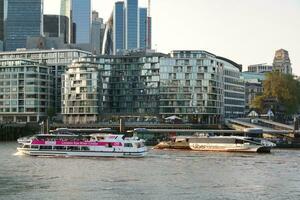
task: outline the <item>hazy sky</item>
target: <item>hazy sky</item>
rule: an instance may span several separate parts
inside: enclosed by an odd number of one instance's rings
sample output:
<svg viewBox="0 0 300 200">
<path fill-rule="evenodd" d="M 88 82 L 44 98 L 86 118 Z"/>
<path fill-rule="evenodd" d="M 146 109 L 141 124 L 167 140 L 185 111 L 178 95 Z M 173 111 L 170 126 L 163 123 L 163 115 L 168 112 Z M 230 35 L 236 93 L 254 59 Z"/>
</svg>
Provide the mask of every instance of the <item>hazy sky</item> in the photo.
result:
<svg viewBox="0 0 300 200">
<path fill-rule="evenodd" d="M 300 0 L 152 0 L 151 12 L 153 19 L 153 47 L 159 51 L 165 53 L 175 49 L 198 50 L 205 50 L 220 56 L 226 57 L 244 66 L 245 71 L 248 65 L 262 63 L 272 63 L 275 50 L 283 48 L 289 51 L 294 74 L 300 75 Z M 93 9 L 98 11 L 100 16 L 106 20 L 111 13 L 115 0 L 92 0 L 93 4 Z M 49 0 L 51 5 L 46 4 L 45 12 L 53 12 L 54 8 L 54 2 L 59 0 Z M 147 0 L 140 0 L 140 4 L 146 5 Z"/>
</svg>

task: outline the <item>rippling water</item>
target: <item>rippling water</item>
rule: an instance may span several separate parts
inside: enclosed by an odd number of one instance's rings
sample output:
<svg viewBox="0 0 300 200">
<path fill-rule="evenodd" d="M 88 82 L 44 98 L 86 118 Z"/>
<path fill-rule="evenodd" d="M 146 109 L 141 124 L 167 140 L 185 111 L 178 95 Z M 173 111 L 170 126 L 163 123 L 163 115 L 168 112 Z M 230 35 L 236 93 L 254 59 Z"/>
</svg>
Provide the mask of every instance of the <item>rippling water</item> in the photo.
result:
<svg viewBox="0 0 300 200">
<path fill-rule="evenodd" d="M 180 199 L 220 199 L 255 200 L 266 199 L 300 199 L 300 150 L 275 150 L 270 154 L 215 153 L 163 150 L 151 150 L 146 158 L 140 159 L 100 158 L 61 158 L 31 157 L 19 155 L 15 155 L 17 143 L 0 143 L 0 199 L 62 199 L 66 200 L 87 199 L 168 199 L 173 200 Z"/>
</svg>

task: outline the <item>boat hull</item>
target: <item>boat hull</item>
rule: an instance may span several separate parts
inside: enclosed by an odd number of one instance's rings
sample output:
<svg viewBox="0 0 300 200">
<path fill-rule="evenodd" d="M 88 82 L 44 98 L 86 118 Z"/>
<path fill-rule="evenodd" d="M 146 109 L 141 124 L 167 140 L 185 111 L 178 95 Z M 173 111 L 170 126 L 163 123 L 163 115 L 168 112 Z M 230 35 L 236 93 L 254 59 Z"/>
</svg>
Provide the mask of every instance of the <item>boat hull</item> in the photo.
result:
<svg viewBox="0 0 300 200">
<path fill-rule="evenodd" d="M 271 147 L 263 146 L 234 146 L 230 147 L 222 146 L 211 146 L 198 144 L 194 143 L 190 143 L 190 148 L 195 151 L 209 151 L 228 152 L 235 152 L 254 153 L 270 153 L 271 149 Z"/>
<path fill-rule="evenodd" d="M 123 152 L 103 151 L 85 151 L 87 152 L 79 151 L 65 151 L 45 150 L 40 150 L 24 148 L 17 148 L 18 152 L 19 152 L 26 155 L 33 156 L 45 156 L 64 157 L 118 157 L 131 158 L 135 158 L 144 157 L 147 153 L 147 151 L 133 152 Z"/>
</svg>

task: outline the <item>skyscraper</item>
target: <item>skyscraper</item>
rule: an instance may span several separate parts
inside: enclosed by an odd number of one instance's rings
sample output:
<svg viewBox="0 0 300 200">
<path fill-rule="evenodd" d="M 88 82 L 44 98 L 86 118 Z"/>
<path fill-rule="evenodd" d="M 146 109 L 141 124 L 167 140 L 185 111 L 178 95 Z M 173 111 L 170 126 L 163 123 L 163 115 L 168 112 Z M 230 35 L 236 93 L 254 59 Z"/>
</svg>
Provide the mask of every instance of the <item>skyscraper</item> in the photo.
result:
<svg viewBox="0 0 300 200">
<path fill-rule="evenodd" d="M 0 0 L 0 41 L 3 41 L 4 37 L 4 0 Z"/>
<path fill-rule="evenodd" d="M 138 0 L 125 0 L 125 49 L 134 49 L 138 48 L 138 37 L 139 39 L 138 32 Z"/>
<path fill-rule="evenodd" d="M 71 27 L 72 23 L 71 10 L 71 0 L 61 0 L 60 11 L 60 15 L 63 16 L 67 17 L 69 23 L 68 24 L 67 23 L 65 28 L 67 31 L 67 35 L 69 36 L 68 39 L 67 43 L 71 43 L 71 29 L 72 31 Z"/>
<path fill-rule="evenodd" d="M 114 46 L 113 51 L 115 55 L 118 51 L 118 50 L 122 50 L 125 48 L 124 37 L 125 32 L 124 31 L 124 2 L 116 2 L 115 4 L 113 18 L 114 18 L 113 29 L 113 36 Z"/>
<path fill-rule="evenodd" d="M 89 44 L 91 41 L 91 0 L 72 0 L 72 9 L 71 14 L 72 12 L 73 30 L 73 43 L 80 44 Z"/>
<path fill-rule="evenodd" d="M 275 56 L 273 62 L 273 69 L 274 71 L 278 71 L 282 73 L 291 74 L 292 74 L 292 71 L 291 64 L 288 51 L 287 51 L 283 49 L 280 49 L 276 51 Z"/>
<path fill-rule="evenodd" d="M 98 12 L 94 11 L 92 13 L 92 20 L 91 37 L 91 52 L 95 54 L 100 55 L 101 53 L 103 37 L 105 29 L 105 24 L 104 26 L 103 19 L 101 18 L 99 18 L 99 16 Z"/>
<path fill-rule="evenodd" d="M 147 41 L 148 43 L 147 38 L 147 8 L 139 8 L 139 48 L 143 49 L 147 48 Z"/>
<path fill-rule="evenodd" d="M 59 37 L 63 38 L 64 43 L 69 43 L 69 20 L 67 16 L 55 15 L 44 15 L 43 20 L 43 25 L 44 35 L 47 37 Z"/>
<path fill-rule="evenodd" d="M 5 20 L 4 18 L 5 24 L 4 28 L 5 32 L 5 36 L 4 40 L 5 44 L 5 50 L 10 51 L 16 50 L 18 48 L 25 48 L 26 44 L 26 40 L 28 36 L 38 36 L 42 35 L 43 28 L 43 21 L 42 17 L 43 9 L 43 0 L 5 0 L 4 3 L 5 7 L 4 12 Z"/>
</svg>

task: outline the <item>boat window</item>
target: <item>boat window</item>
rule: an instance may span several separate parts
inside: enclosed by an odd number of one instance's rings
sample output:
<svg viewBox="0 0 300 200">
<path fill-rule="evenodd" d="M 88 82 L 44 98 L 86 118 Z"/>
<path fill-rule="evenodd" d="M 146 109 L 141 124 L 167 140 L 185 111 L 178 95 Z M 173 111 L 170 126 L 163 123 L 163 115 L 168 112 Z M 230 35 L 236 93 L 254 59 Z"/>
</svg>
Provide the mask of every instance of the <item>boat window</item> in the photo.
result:
<svg viewBox="0 0 300 200">
<path fill-rule="evenodd" d="M 28 145 L 24 145 L 23 148 L 30 148 L 30 146 Z"/>
<path fill-rule="evenodd" d="M 107 147 L 110 148 L 114 147 L 113 146 L 112 143 L 108 143 Z"/>
<path fill-rule="evenodd" d="M 124 147 L 133 147 L 132 143 L 124 143 Z"/>
<path fill-rule="evenodd" d="M 104 137 L 97 137 L 97 139 L 98 141 L 103 140 L 104 140 Z"/>
<path fill-rule="evenodd" d="M 236 139 L 236 144 L 244 144 L 244 141 L 239 139 Z"/>
<path fill-rule="evenodd" d="M 81 148 L 82 151 L 89 151 L 89 147 L 83 146 Z"/>
<path fill-rule="evenodd" d="M 80 150 L 80 147 L 76 146 L 70 146 L 66 148 L 68 149 L 67 150 L 75 151 Z"/>
<path fill-rule="evenodd" d="M 36 145 L 31 145 L 31 148 L 33 149 L 37 149 L 40 148 Z"/>
<path fill-rule="evenodd" d="M 43 150 L 52 150 L 52 146 L 40 146 L 40 149 Z"/>
<path fill-rule="evenodd" d="M 66 150 L 66 147 L 64 146 L 55 146 L 54 149 L 59 150 Z"/>
</svg>

